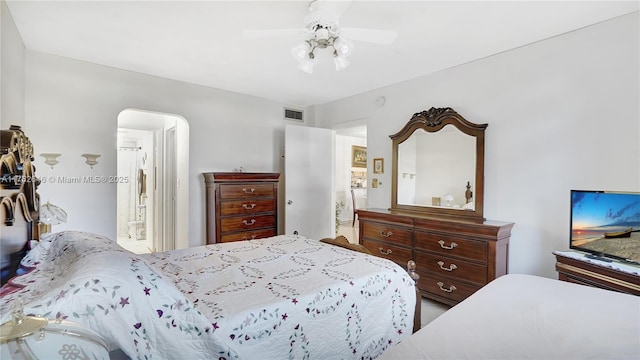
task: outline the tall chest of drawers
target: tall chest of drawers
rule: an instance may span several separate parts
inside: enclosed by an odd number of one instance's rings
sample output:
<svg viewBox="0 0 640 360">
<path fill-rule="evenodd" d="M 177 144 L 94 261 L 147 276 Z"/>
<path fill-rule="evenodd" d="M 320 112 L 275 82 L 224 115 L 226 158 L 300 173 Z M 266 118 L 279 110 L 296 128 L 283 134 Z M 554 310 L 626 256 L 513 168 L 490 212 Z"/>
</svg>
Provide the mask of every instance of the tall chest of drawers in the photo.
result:
<svg viewBox="0 0 640 360">
<path fill-rule="evenodd" d="M 473 222 L 417 215 L 380 209 L 358 210 L 359 226 L 359 242 L 377 256 L 387 258 L 404 267 L 409 259 L 415 260 L 419 276 L 418 287 L 423 296 L 445 304 L 454 305 L 463 300 L 495 278 L 508 273 L 508 246 L 513 223 L 491 221 Z"/>
<path fill-rule="evenodd" d="M 206 230 L 207 244 L 258 239 L 277 235 L 277 198 L 278 184 L 280 174 L 275 173 L 212 172 L 203 174 L 206 188 Z"/>
</svg>

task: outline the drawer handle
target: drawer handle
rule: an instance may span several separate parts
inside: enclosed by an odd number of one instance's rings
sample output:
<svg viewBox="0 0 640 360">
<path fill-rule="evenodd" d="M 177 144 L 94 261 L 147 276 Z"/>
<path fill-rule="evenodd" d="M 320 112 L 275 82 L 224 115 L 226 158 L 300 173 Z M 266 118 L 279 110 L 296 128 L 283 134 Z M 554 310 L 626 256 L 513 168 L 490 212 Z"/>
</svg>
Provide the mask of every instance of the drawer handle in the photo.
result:
<svg viewBox="0 0 640 360">
<path fill-rule="evenodd" d="M 437 263 L 440 267 L 443 270 L 448 271 L 452 271 L 456 269 L 458 267 L 454 264 L 452 264 L 447 268 L 444 267 L 444 262 L 442 261 L 438 261 Z"/>
<path fill-rule="evenodd" d="M 253 203 L 251 204 L 243 204 L 242 207 L 247 210 L 254 209 L 256 205 L 257 204 Z"/>
<path fill-rule="evenodd" d="M 449 250 L 455 249 L 454 248 L 459 245 L 453 241 L 450 246 L 445 246 L 445 241 L 442 240 L 438 241 L 438 242 L 441 248 Z"/>
<path fill-rule="evenodd" d="M 381 231 L 380 235 L 384 237 L 387 237 L 388 238 L 392 236 L 394 234 L 390 231 L 386 231 L 388 232 Z"/>
<path fill-rule="evenodd" d="M 392 250 L 390 249 L 384 250 L 384 248 L 380 247 L 379 248 L 380 253 L 384 255 L 388 255 L 392 254 Z"/>
<path fill-rule="evenodd" d="M 244 225 L 253 225 L 257 222 L 256 221 L 255 219 L 250 219 L 252 220 L 248 221 L 246 219 L 242 220 L 242 222 Z"/>
<path fill-rule="evenodd" d="M 256 235 L 252 235 L 249 239 L 246 235 L 243 237 L 243 240 L 254 240 L 256 237 Z"/>
<path fill-rule="evenodd" d="M 251 194 L 255 192 L 255 189 L 253 188 L 249 189 L 245 188 L 244 187 L 243 192 L 247 194 Z"/>
<path fill-rule="evenodd" d="M 441 282 L 438 282 L 437 284 L 442 291 L 450 293 L 456 290 L 457 288 L 453 285 L 452 285 L 447 289 L 443 287 L 445 285 Z"/>
</svg>

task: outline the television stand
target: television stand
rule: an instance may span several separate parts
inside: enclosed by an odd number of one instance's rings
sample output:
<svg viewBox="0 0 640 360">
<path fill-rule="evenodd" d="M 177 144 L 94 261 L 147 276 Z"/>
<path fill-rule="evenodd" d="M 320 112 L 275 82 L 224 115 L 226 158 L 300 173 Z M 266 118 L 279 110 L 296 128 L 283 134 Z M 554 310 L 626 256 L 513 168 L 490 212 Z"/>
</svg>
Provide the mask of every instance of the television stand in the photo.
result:
<svg viewBox="0 0 640 360">
<path fill-rule="evenodd" d="M 574 252 L 554 252 L 556 259 L 556 268 L 559 280 L 626 293 L 634 295 L 640 296 L 640 266 L 630 265 L 616 261 L 606 262 L 599 260 L 590 259 L 582 253 Z"/>
</svg>

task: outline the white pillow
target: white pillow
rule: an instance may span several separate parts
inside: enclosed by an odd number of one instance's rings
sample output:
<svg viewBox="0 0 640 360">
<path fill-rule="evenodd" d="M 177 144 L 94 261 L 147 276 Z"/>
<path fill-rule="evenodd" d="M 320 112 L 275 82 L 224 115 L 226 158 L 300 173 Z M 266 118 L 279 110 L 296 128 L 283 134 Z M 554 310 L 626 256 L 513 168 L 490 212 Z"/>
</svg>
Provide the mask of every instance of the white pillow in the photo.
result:
<svg viewBox="0 0 640 360">
<path fill-rule="evenodd" d="M 27 254 L 20 262 L 20 267 L 17 272 L 18 276 L 34 268 L 44 260 L 52 243 L 45 241 L 30 240 L 29 245 L 30 249 Z"/>
</svg>

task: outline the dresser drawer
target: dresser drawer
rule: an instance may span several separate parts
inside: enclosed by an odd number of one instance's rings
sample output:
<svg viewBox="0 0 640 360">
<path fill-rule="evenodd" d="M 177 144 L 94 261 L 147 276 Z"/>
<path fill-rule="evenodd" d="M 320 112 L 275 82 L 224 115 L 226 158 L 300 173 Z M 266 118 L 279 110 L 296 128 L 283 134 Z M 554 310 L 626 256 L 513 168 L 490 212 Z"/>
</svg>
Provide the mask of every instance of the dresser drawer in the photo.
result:
<svg viewBox="0 0 640 360">
<path fill-rule="evenodd" d="M 361 244 L 366 247 L 373 255 L 383 258 L 391 260 L 403 267 L 406 267 L 408 261 L 412 259 L 412 252 L 410 248 L 405 248 L 397 246 L 392 243 L 386 242 L 381 242 L 364 239 Z"/>
<path fill-rule="evenodd" d="M 221 232 L 229 232 L 245 230 L 257 229 L 276 226 L 275 219 L 275 215 L 263 215 L 259 216 L 244 216 L 221 218 Z"/>
<path fill-rule="evenodd" d="M 270 212 L 274 212 L 275 208 L 275 199 L 245 199 L 247 200 L 225 201 L 220 202 L 220 212 L 221 216 L 246 214 Z"/>
<path fill-rule="evenodd" d="M 363 238 L 368 239 L 382 241 L 410 247 L 412 246 L 412 231 L 408 229 L 386 225 L 381 223 L 367 222 L 363 222 L 362 225 Z"/>
<path fill-rule="evenodd" d="M 243 241 L 271 237 L 276 235 L 276 231 L 274 227 L 270 229 L 264 229 L 252 231 L 246 231 L 223 235 L 221 237 L 221 242 Z"/>
<path fill-rule="evenodd" d="M 420 278 L 418 281 L 418 286 L 420 290 L 425 291 L 439 297 L 444 297 L 456 303 L 463 300 L 478 290 L 481 286 L 475 286 L 467 284 L 458 280 L 455 280 L 419 271 Z"/>
<path fill-rule="evenodd" d="M 445 256 L 416 251 L 415 260 L 417 267 L 422 271 L 426 271 L 434 273 L 438 276 L 443 276 L 451 278 L 459 279 L 481 285 L 487 284 L 487 266 L 481 265 L 458 259 Z"/>
<path fill-rule="evenodd" d="M 219 186 L 221 199 L 247 198 L 258 197 L 274 197 L 274 187 L 272 184 L 250 183 L 246 184 L 222 184 Z"/>
<path fill-rule="evenodd" d="M 487 242 L 463 239 L 450 236 L 418 231 L 417 231 L 415 233 L 415 243 L 416 249 L 425 250 L 445 254 L 449 256 L 454 256 L 486 262 L 487 256 Z"/>
</svg>

